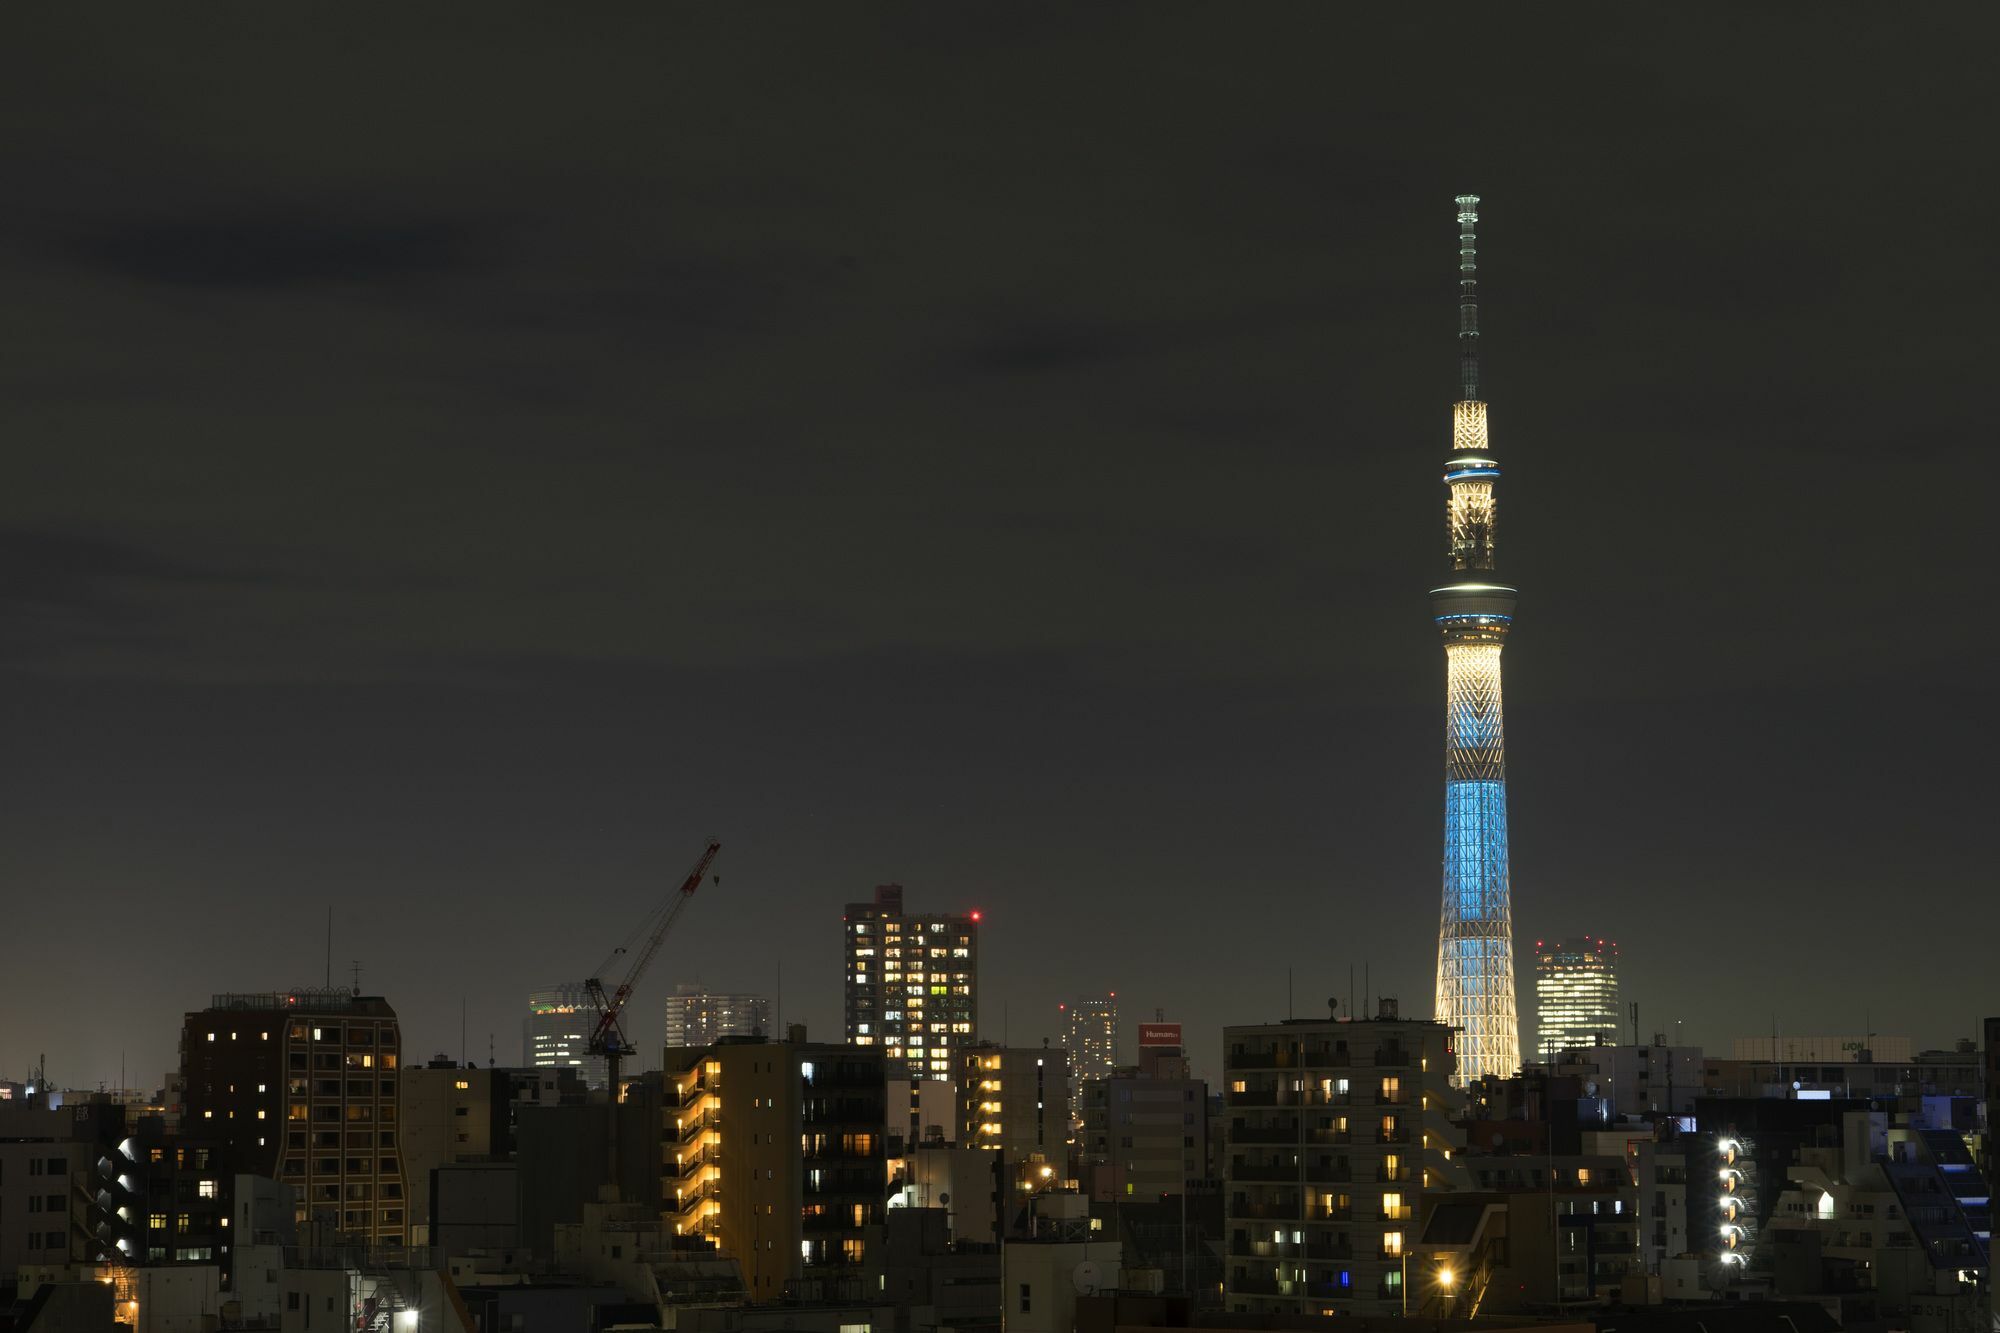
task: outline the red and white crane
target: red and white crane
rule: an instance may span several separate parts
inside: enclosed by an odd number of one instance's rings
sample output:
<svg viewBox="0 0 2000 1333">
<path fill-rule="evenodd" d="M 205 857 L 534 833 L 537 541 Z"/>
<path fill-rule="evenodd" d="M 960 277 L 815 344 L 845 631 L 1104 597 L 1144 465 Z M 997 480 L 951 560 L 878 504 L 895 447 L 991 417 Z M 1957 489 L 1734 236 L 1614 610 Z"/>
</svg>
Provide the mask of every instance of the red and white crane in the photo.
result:
<svg viewBox="0 0 2000 1333">
<path fill-rule="evenodd" d="M 611 1111 L 608 1118 L 607 1161 L 610 1185 L 617 1185 L 617 1107 L 620 1096 L 620 1071 L 625 1055 L 633 1049 L 622 1027 L 622 1015 L 631 995 L 679 917 L 697 891 L 720 851 L 720 841 L 711 838 L 675 893 L 653 909 L 585 982 L 589 1002 L 596 1014 L 595 1024 L 587 1045 L 588 1054 L 605 1057 Z M 607 992 L 607 980 L 621 962 L 625 962 L 622 978 Z"/>
</svg>

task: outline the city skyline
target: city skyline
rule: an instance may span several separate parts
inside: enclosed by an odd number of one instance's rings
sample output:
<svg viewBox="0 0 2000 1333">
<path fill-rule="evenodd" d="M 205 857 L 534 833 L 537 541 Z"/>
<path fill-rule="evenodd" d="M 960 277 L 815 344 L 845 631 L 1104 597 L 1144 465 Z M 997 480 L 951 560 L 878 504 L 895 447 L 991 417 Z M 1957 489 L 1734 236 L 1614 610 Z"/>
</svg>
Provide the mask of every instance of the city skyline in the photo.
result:
<svg viewBox="0 0 2000 1333">
<path fill-rule="evenodd" d="M 121 32 L 36 13 L 0 106 L 15 128 L 0 149 L 22 205 L 0 223 L 0 429 L 20 480 L 0 495 L 0 883 L 24 928 L 0 1073 L 153 1083 L 172 1062 L 179 1020 L 216 989 L 359 984 L 396 1007 L 406 1052 L 510 1060 L 529 990 L 585 971 L 670 889 L 685 847 L 714 832 L 732 849 L 633 1002 L 640 1064 L 654 1064 L 673 984 L 726 974 L 826 1041 L 841 1034 L 839 906 L 894 881 L 937 910 L 983 910 L 981 1035 L 1019 1045 L 1053 1034 L 1057 1001 L 1114 985 L 1131 1013 L 1171 1012 L 1209 1077 L 1224 1025 L 1270 1022 L 1372 989 L 1420 1015 L 1432 996 L 1438 901 L 1437 694 L 1445 679 L 1421 590 L 1434 569 L 1444 301 L 1439 201 L 1476 190 L 1493 255 L 1487 365 L 1511 478 L 1506 561 L 1534 630 L 1507 651 L 1515 939 L 1554 938 L 1575 921 L 1624 944 L 1619 985 L 1645 1026 L 1716 1048 L 1754 1033 L 1893 1031 L 1934 1047 L 1977 1032 L 1992 908 L 1983 828 L 1996 781 L 1972 744 L 1995 725 L 1979 623 L 1957 603 L 1987 520 L 1966 474 L 1981 436 L 1988 181 L 1933 127 L 1977 123 L 1975 42 L 1934 42 L 1935 78 L 1881 77 L 1911 30 L 1879 15 L 1837 26 L 1745 13 L 1725 45 L 1620 15 L 1552 46 L 1499 12 L 1468 11 L 1459 35 L 1510 77 L 1442 82 L 1428 27 L 1327 11 L 1256 29 L 1165 6 L 1145 23 L 1032 16 L 1003 38 L 961 13 L 886 34 L 806 13 L 784 52 L 729 15 L 655 14 L 613 38 L 540 17 L 497 26 L 467 69 L 458 27 L 420 14 L 356 99 L 357 18 L 211 32 L 197 19 L 135 13 Z M 1755 1004 L 1710 961 L 1716 929 L 1782 941 Z M 1880 962 L 1929 958 L 1916 988 Z M 1372 53 L 1329 81 L 1325 51 Z"/>
</svg>

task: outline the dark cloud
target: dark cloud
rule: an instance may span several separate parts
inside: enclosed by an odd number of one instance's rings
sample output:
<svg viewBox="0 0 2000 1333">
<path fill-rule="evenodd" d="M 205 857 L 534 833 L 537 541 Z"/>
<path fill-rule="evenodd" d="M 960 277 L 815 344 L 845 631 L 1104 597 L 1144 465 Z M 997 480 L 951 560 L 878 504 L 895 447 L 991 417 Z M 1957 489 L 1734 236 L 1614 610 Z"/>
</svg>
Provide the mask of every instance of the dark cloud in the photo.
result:
<svg viewBox="0 0 2000 1333">
<path fill-rule="evenodd" d="M 0 528 L 0 603 L 54 605 L 98 602 L 146 588 L 262 582 L 262 575 L 226 572 L 134 544 L 81 534 Z"/>
<path fill-rule="evenodd" d="M 135 925 L 92 965 L 118 977 L 31 1036 L 107 1072 L 119 1043 L 169 1059 L 173 1010 L 208 991 L 315 976 L 321 904 L 353 902 L 355 947 L 412 1018 L 413 1044 L 454 1037 L 461 992 L 507 1056 L 520 990 L 600 957 L 604 922 L 713 830 L 739 865 L 695 942 L 708 978 L 763 983 L 782 957 L 790 1016 L 837 1021 L 829 911 L 879 879 L 901 877 L 924 904 L 987 900 L 992 994 L 1021 1036 L 1061 991 L 1110 987 L 1214 1026 L 1277 1013 L 1285 965 L 1321 994 L 1360 961 L 1408 999 L 1428 990 L 1439 829 L 1439 652 L 1422 603 L 1442 541 L 1438 464 L 1454 377 L 1452 194 L 1479 190 L 1503 558 L 1525 591 L 1507 677 L 1520 930 L 1619 932 L 1636 997 L 1718 1044 L 1741 1027 L 1742 973 L 1709 968 L 1717 919 L 1788 940 L 1764 993 L 1831 1030 L 1884 956 L 1937 956 L 1933 981 L 1881 996 L 1875 1026 L 1942 1040 L 1976 1008 L 1977 932 L 1933 928 L 1990 911 L 1976 832 L 1995 792 L 1974 737 L 1990 729 L 1983 622 L 1962 601 L 1991 524 L 1967 470 L 1983 440 L 1993 181 L 1965 167 L 1963 127 L 1983 123 L 1992 9 L 1948 6 L 1819 22 L 1745 9 L 1698 20 L 1461 5 L 1415 17 L 1334 7 L 1068 7 L 531 11 L 293 14 L 226 26 L 145 9 L 103 27 L 54 9 L 29 19 L 0 95 L 0 167 L 15 201 L 0 262 L 0 436 L 17 466 L 0 496 L 0 581 L 7 597 L 0 880 L 57 940 L 116 903 Z M 72 986 L 55 952 L 16 973 L 24 995 Z M 437 952 L 479 920 L 477 965 Z M 1884 884 L 1928 909 L 1884 912 Z"/>
<path fill-rule="evenodd" d="M 68 259 L 127 279 L 199 288 L 281 292 L 307 286 L 403 283 L 458 272 L 474 262 L 481 230 L 462 222 L 427 220 L 384 222 L 272 215 L 224 215 L 195 219 L 126 220 L 111 224 L 95 219 L 62 228 L 54 243 Z"/>
</svg>

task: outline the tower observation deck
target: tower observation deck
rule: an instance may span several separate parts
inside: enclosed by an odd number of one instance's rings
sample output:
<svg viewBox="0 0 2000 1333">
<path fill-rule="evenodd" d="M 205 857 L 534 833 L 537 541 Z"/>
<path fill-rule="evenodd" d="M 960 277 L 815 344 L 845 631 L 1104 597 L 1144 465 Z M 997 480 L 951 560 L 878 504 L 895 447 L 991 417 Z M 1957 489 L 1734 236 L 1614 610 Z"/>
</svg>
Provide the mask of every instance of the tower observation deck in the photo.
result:
<svg viewBox="0 0 2000 1333">
<path fill-rule="evenodd" d="M 1498 465 L 1488 439 L 1487 405 L 1481 398 L 1476 260 L 1477 195 L 1456 198 L 1459 233 L 1459 397 L 1454 407 L 1452 448 L 1442 476 L 1447 488 L 1448 575 L 1429 592 L 1433 617 L 1443 636 L 1447 667 L 1443 896 L 1436 983 L 1436 1019 L 1460 1030 L 1456 1079 L 1461 1084 L 1485 1075 L 1511 1076 L 1520 1064 L 1510 893 L 1500 656 L 1516 610 L 1517 590 L 1495 573 L 1495 542 Z"/>
</svg>

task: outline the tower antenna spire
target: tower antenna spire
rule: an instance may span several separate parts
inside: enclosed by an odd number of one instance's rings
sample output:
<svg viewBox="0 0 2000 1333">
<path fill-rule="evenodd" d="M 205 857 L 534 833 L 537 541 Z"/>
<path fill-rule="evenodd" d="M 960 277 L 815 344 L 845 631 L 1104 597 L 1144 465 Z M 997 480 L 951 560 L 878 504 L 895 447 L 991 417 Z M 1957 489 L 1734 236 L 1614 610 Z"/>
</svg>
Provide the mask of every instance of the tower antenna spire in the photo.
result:
<svg viewBox="0 0 2000 1333">
<path fill-rule="evenodd" d="M 1476 243 L 1477 209 L 1480 199 L 1476 194 L 1456 195 L 1459 230 L 1459 348 L 1461 401 L 1476 401 L 1480 400 L 1479 377 L 1479 345 Z"/>
</svg>

